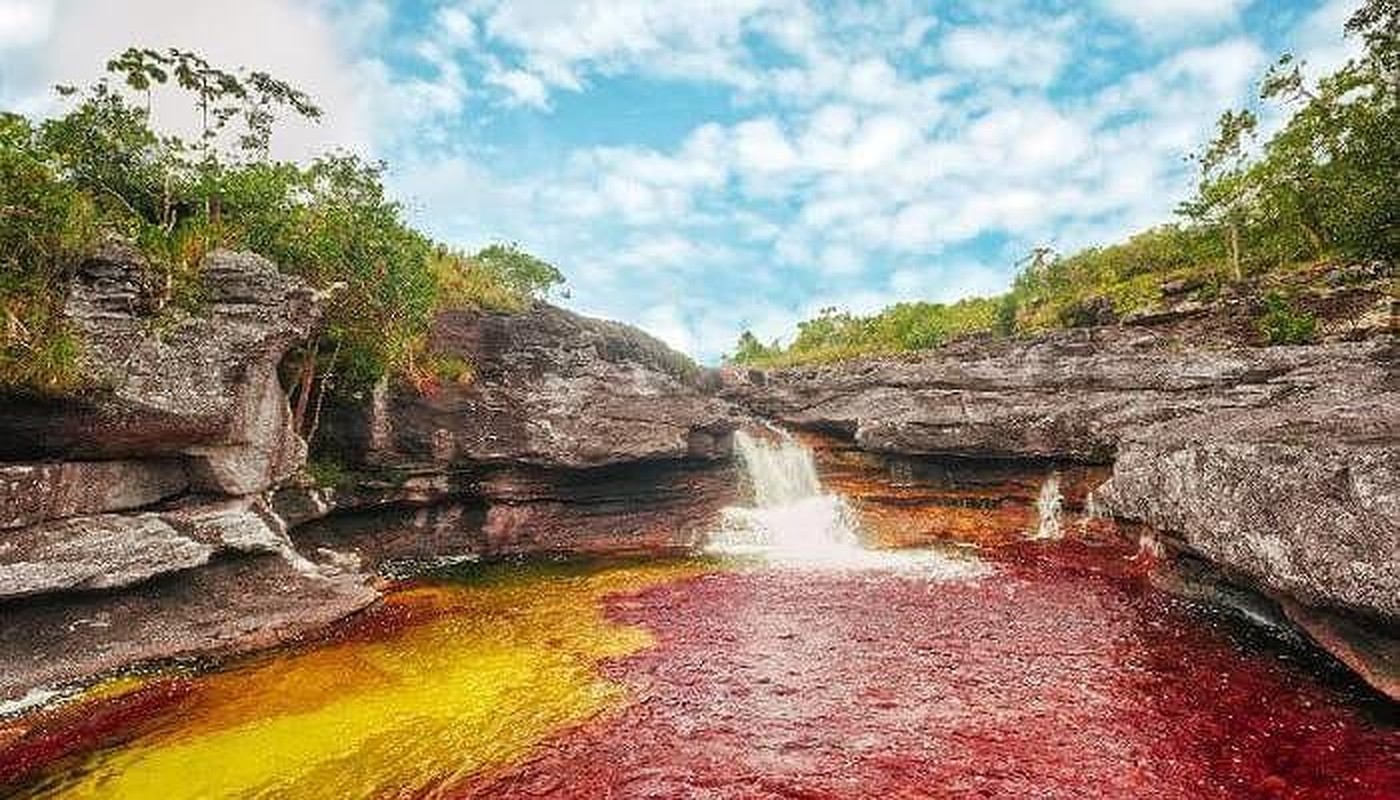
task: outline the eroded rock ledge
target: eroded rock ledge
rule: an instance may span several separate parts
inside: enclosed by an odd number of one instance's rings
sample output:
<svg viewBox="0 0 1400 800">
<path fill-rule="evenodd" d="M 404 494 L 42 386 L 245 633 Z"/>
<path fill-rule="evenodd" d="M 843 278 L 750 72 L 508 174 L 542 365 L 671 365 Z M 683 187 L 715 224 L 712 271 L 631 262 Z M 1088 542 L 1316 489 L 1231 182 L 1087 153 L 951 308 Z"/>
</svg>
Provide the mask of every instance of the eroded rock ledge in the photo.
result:
<svg viewBox="0 0 1400 800">
<path fill-rule="evenodd" d="M 278 507 L 296 519 L 336 515 L 330 522 L 296 531 L 298 539 L 333 549 L 337 540 L 376 561 L 399 556 L 649 552 L 690 547 L 711 527 L 720 508 L 732 500 L 735 483 L 731 458 L 731 434 L 739 422 L 726 404 L 713 397 L 714 376 L 698 369 L 654 338 L 626 325 L 586 318 L 544 303 L 522 314 L 450 312 L 440 315 L 430 335 L 429 351 L 471 364 L 472 379 L 422 391 L 409 386 L 383 385 L 361 403 L 336 408 L 328 415 L 327 435 L 351 478 L 333 489 L 290 488 L 278 494 Z"/>
<path fill-rule="evenodd" d="M 82 679 L 139 662 L 221 655 L 296 639 L 376 601 L 379 569 L 397 561 L 546 553 L 654 552 L 693 545 L 734 491 L 729 439 L 736 422 L 713 393 L 712 377 L 639 330 L 539 305 L 520 315 L 446 312 L 434 326 L 431 351 L 470 364 L 472 379 L 429 389 L 387 384 L 362 399 L 327 409 L 322 431 L 344 476 L 335 486 L 317 486 L 303 470 L 307 447 L 293 431 L 277 368 L 289 349 L 316 332 L 322 299 L 257 256 L 216 251 L 202 265 L 201 305 L 191 313 L 159 308 L 149 272 L 135 251 L 114 244 L 80 267 L 64 311 L 84 339 L 85 393 L 64 399 L 0 398 L 0 638 L 0 702 L 39 686 Z"/>
<path fill-rule="evenodd" d="M 135 661 L 225 652 L 293 637 L 367 605 L 377 596 L 357 574 L 316 567 L 296 553 L 264 495 L 302 467 L 306 447 L 290 426 L 290 412 L 276 373 L 286 350 L 315 332 L 322 312 L 319 296 L 260 257 L 224 251 L 211 252 L 201 265 L 201 303 L 192 311 L 161 307 L 151 273 L 136 250 L 113 243 L 78 268 L 64 312 L 81 337 L 83 392 L 64 398 L 0 397 L 0 616 L 0 700 L 41 684 L 80 678 Z"/>
<path fill-rule="evenodd" d="M 1298 624 L 1390 696 L 1400 696 L 1400 427 L 1396 347 L 1390 336 L 1304 347 L 1182 349 L 1172 338 L 1126 326 L 1055 333 L 1033 341 L 969 341 L 920 357 L 879 359 L 819 368 L 726 372 L 723 396 L 789 426 L 830 434 L 871 456 L 983 465 L 1020 461 L 1070 464 L 1075 474 L 1098 463 L 1109 476 L 1085 501 L 1095 512 L 1151 527 L 1166 541 L 1278 600 Z M 1318 619 L 1339 620 L 1324 631 Z M 1032 523 L 1023 509 L 1018 525 Z"/>
</svg>

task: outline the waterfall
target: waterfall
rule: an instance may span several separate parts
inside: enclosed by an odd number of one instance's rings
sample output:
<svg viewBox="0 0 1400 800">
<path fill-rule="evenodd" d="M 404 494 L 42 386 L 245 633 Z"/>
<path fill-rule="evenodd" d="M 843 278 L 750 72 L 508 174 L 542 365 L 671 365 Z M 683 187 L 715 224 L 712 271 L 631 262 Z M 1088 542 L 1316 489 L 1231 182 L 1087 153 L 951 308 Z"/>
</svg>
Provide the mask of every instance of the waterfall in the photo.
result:
<svg viewBox="0 0 1400 800">
<path fill-rule="evenodd" d="M 711 539 L 710 550 L 725 554 L 758 555 L 785 561 L 841 561 L 865 553 L 856 534 L 853 516 L 842 498 L 825 491 L 821 485 L 811 451 L 786 432 L 774 428 L 771 438 L 758 437 L 743 431 L 735 432 L 734 447 L 752 490 L 753 506 L 725 508 L 721 528 Z"/>
<path fill-rule="evenodd" d="M 1038 524 L 1033 539 L 1061 539 L 1061 511 L 1063 503 L 1063 497 L 1060 489 L 1058 472 L 1051 472 L 1044 481 L 1037 499 Z"/>
<path fill-rule="evenodd" d="M 929 579 L 952 580 L 974 578 L 988 573 L 986 565 L 972 557 L 927 550 L 897 552 L 867 549 L 860 540 L 855 514 L 842 497 L 824 490 L 818 475 L 812 451 L 786 432 L 772 427 L 770 435 L 756 436 L 743 431 L 735 432 L 734 447 L 751 491 L 752 505 L 724 509 L 720 528 L 709 537 L 708 551 L 719 555 L 755 558 L 768 563 L 808 569 L 844 569 L 912 572 Z"/>
</svg>

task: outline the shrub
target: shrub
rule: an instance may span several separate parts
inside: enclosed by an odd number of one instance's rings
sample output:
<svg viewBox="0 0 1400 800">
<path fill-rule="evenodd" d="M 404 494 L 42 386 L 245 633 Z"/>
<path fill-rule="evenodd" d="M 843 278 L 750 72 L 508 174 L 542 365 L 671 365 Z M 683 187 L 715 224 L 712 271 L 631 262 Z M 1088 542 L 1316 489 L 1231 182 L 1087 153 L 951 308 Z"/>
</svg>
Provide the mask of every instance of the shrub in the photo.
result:
<svg viewBox="0 0 1400 800">
<path fill-rule="evenodd" d="M 207 251 L 226 246 L 254 251 L 329 293 L 324 335 L 301 351 L 292 389 L 299 413 L 320 406 L 306 398 L 314 389 L 319 399 L 328 383 L 353 391 L 394 373 L 421 380 L 434 366 L 421 364 L 424 338 L 433 312 L 446 303 L 517 311 L 564 280 L 558 269 L 513 245 L 494 245 L 467 259 L 409 228 L 401 205 L 389 197 L 383 182 L 384 166 L 341 153 L 326 154 L 304 165 L 269 160 L 268 150 L 279 110 L 316 120 L 321 112 L 303 93 L 264 72 L 225 71 L 188 52 L 132 49 L 111 60 L 107 69 L 130 90 L 147 95 L 144 108 L 104 77 L 84 90 L 59 88 L 75 104 L 68 112 L 37 125 L 15 115 L 0 114 L 0 293 L 4 338 L 0 345 L 0 390 L 70 390 L 77 379 L 78 341 L 64 326 L 60 312 L 70 271 L 103 235 L 137 243 L 159 274 L 160 304 L 191 309 L 199 304 L 199 265 Z M 160 134 L 152 127 L 148 111 L 151 92 L 171 85 L 190 96 L 204 126 L 193 141 Z"/>
<path fill-rule="evenodd" d="M 1271 292 L 1266 296 L 1264 313 L 1256 320 L 1256 326 L 1270 345 L 1298 345 L 1312 343 L 1316 337 L 1317 320 L 1313 314 L 1299 310 L 1286 298 L 1278 292 Z"/>
</svg>

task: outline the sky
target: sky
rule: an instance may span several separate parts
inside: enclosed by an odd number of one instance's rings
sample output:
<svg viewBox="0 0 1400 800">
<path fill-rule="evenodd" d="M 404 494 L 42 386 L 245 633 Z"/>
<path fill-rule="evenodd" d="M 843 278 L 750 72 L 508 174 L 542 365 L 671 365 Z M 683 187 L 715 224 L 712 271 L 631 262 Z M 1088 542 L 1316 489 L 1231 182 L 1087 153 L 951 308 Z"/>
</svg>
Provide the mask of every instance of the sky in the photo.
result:
<svg viewBox="0 0 1400 800">
<path fill-rule="evenodd" d="M 378 0 L 0 0 L 0 108 L 38 116 L 54 113 L 53 83 L 88 83 L 109 56 L 131 45 L 195 49 L 217 64 L 266 69 L 311 93 L 327 113 L 320 125 L 293 125 L 274 136 L 274 155 L 298 160 L 335 147 L 386 161 L 390 186 L 416 225 L 442 241 L 467 248 L 511 240 L 561 267 L 570 293 L 557 301 L 580 312 L 634 323 L 702 361 L 713 364 L 747 328 L 765 340 L 790 337 L 797 322 L 828 306 L 865 314 L 900 300 L 946 301 L 1005 290 L 1021 256 L 1040 244 L 1068 253 L 1168 220 L 1193 183 L 1186 155 L 1205 141 L 1219 112 L 1251 102 L 1263 70 L 1284 50 L 1306 57 L 1315 71 L 1341 63 L 1350 51 L 1340 29 L 1358 0 L 1126 0 L 854 3 L 793 0 L 476 0 L 397 2 Z M 175 128 L 192 122 L 158 106 L 156 115 Z"/>
</svg>

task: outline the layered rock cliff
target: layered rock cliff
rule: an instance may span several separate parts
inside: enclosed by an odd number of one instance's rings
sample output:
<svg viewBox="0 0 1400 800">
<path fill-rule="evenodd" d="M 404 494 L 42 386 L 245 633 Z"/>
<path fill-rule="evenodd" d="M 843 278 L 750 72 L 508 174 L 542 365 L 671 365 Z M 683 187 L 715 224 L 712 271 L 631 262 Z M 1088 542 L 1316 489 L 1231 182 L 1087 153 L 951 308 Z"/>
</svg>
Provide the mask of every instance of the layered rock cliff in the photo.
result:
<svg viewBox="0 0 1400 800">
<path fill-rule="evenodd" d="M 294 430 L 276 371 L 287 349 L 312 334 L 320 320 L 320 300 L 310 289 L 257 256 L 220 251 L 209 254 L 201 265 L 201 302 L 196 310 L 160 309 L 150 271 L 132 248 L 109 244 L 79 267 L 64 312 L 82 338 L 83 391 L 61 398 L 5 397 L 0 405 L 0 604 L 6 623 L 0 630 L 0 696 L 12 696 L 36 685 L 85 676 L 138 660 L 217 652 L 286 640 L 358 609 L 376 598 L 359 575 L 316 567 L 295 553 L 266 495 L 302 465 L 306 449 Z"/>
<path fill-rule="evenodd" d="M 804 369 L 727 372 L 725 396 L 789 426 L 835 435 L 835 446 L 879 459 L 939 465 L 952 473 L 942 484 L 967 489 L 977 474 L 996 474 L 996 465 L 1029 465 L 998 485 L 1020 494 L 1018 525 L 1029 534 L 1034 528 L 1026 476 L 1077 475 L 1076 505 L 1096 474 L 1109 477 L 1082 503 L 1098 513 L 1145 525 L 1167 543 L 1279 601 L 1297 622 L 1388 694 L 1399 691 L 1400 559 L 1400 429 L 1395 344 L 1389 336 L 1303 347 L 1182 349 L 1176 339 L 1150 330 L 1112 326 L 1052 334 L 1028 341 L 968 341 L 932 353 Z M 993 522 L 986 511 L 1003 505 L 983 492 L 976 522 Z M 1340 628 L 1350 630 L 1355 647 L 1341 643 Z M 1341 620 L 1324 631 L 1315 620 Z"/>
<path fill-rule="evenodd" d="M 471 364 L 472 376 L 425 391 L 402 385 L 382 385 L 361 402 L 335 408 L 327 417 L 328 446 L 349 470 L 349 478 L 331 489 L 292 487 L 280 494 L 279 503 L 291 516 L 337 514 L 331 524 L 311 525 L 296 535 L 322 546 L 340 539 L 376 559 L 396 556 L 648 552 L 694 546 L 733 494 L 730 436 L 738 422 L 727 406 L 712 396 L 711 377 L 649 335 L 624 325 L 586 318 L 543 303 L 522 314 L 450 312 L 439 315 L 429 338 L 429 351 Z M 386 505 L 373 519 L 347 518 L 346 513 Z"/>
<path fill-rule="evenodd" d="M 163 310 L 139 253 L 114 244 L 79 268 L 64 310 L 83 340 L 84 391 L 65 398 L 5 397 L 0 430 L 0 700 L 145 660 L 200 657 L 274 644 L 317 630 L 377 599 L 375 569 L 390 562 L 527 553 L 653 551 L 692 544 L 732 491 L 728 437 L 735 424 L 724 405 L 709 395 L 701 372 L 656 340 L 626 326 L 591 320 L 541 304 L 521 315 L 446 313 L 437 321 L 429 350 L 471 364 L 472 379 L 427 390 L 387 383 L 366 397 L 328 407 L 321 431 L 344 476 L 335 486 L 318 486 L 302 470 L 307 448 L 293 430 L 277 368 L 290 348 L 313 334 L 319 323 L 321 298 L 256 255 L 215 252 L 201 266 L 200 304 L 192 311 Z"/>
</svg>

